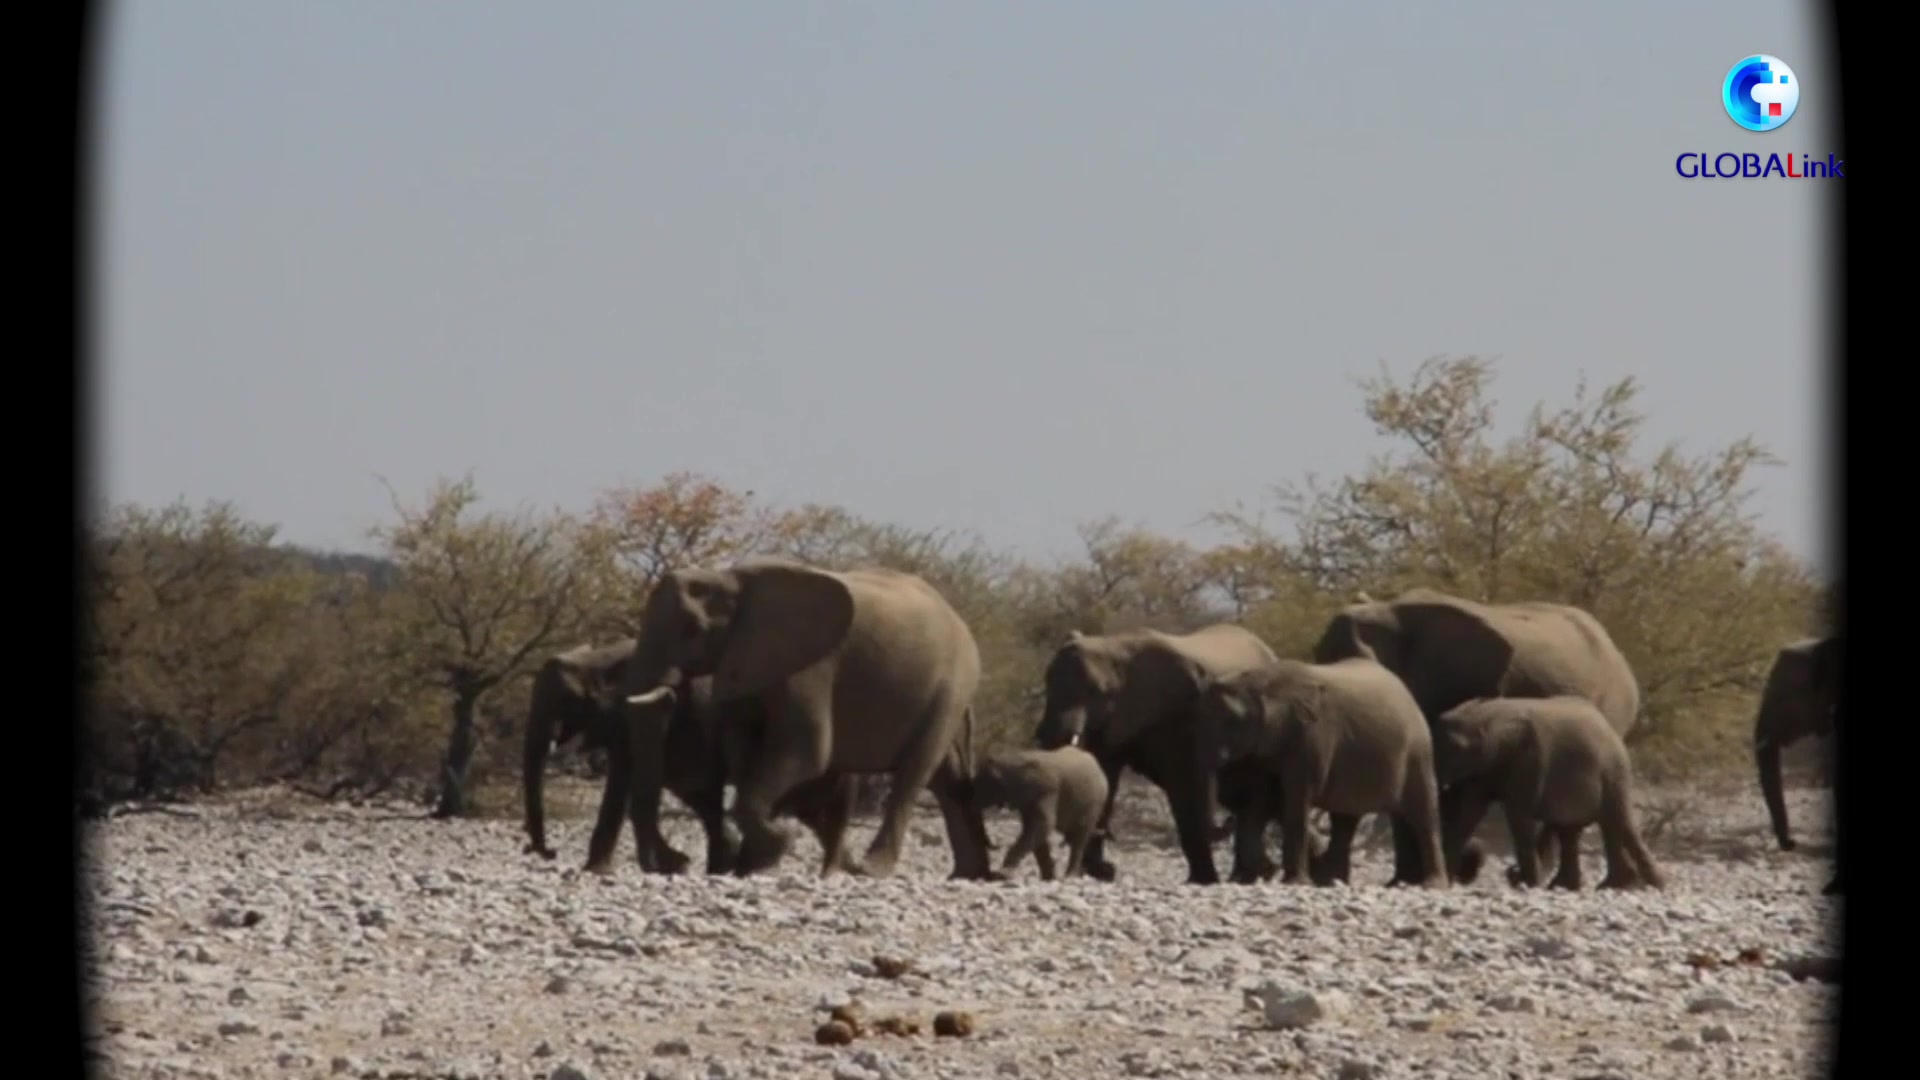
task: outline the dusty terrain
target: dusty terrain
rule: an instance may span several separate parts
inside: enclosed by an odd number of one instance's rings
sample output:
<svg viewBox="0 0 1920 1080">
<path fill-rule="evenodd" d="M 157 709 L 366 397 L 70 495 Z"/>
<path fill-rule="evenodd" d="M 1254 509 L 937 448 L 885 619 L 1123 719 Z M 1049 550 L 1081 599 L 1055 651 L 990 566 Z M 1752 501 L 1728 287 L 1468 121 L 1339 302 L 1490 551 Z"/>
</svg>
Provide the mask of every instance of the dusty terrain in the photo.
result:
<svg viewBox="0 0 1920 1080">
<path fill-rule="evenodd" d="M 668 835 L 696 859 L 694 877 L 643 877 L 626 836 L 614 876 L 581 875 L 588 820 L 554 821 L 555 863 L 524 855 L 514 821 L 435 823 L 404 814 L 265 799 L 117 818 L 92 829 L 84 965 L 100 1077 L 284 1076 L 817 1078 L 1207 1076 L 1616 1078 L 1822 1076 L 1839 987 L 1776 967 L 1794 956 L 1838 957 L 1839 900 L 1818 895 L 1830 872 L 1824 792 L 1791 792 L 1801 852 L 1772 851 L 1758 794 L 1747 787 L 1688 807 L 1652 843 L 1672 881 L 1662 893 L 1594 893 L 1602 869 L 1596 833 L 1585 841 L 1588 892 L 1519 892 L 1504 885 L 1505 847 L 1474 886 L 1440 891 L 1385 889 L 1391 855 L 1378 846 L 1356 856 L 1356 888 L 1188 887 L 1157 792 L 1129 787 L 1115 858 L 1122 881 L 1041 884 L 1030 860 L 1009 885 L 946 882 L 950 857 L 936 811 L 923 809 L 900 876 L 884 881 L 815 878 L 817 846 L 803 833 L 778 873 L 746 880 L 698 876 L 701 836 L 691 819 L 671 818 Z M 874 1019 L 903 1013 L 921 1024 L 918 1035 L 866 1034 L 847 1047 L 814 1044 L 829 1007 L 853 999 Z M 1269 1028 L 1247 992 L 1266 984 L 1277 1014 L 1294 1010 L 1305 1026 Z M 944 1009 L 972 1013 L 972 1035 L 936 1038 L 932 1017 Z M 888 979 L 872 970 L 876 955 L 910 961 L 908 972 Z M 989 820 L 1002 850 L 1018 831 L 1010 815 Z M 1675 796 L 1647 797 L 1644 822 Z M 857 852 L 875 824 L 856 826 Z"/>
</svg>

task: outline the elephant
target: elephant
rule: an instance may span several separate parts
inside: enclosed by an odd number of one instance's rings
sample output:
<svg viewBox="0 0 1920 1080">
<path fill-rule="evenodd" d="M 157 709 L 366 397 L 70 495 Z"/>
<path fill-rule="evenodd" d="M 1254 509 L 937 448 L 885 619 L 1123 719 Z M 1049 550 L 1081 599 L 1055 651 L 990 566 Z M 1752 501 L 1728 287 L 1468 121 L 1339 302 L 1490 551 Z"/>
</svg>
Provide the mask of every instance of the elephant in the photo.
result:
<svg viewBox="0 0 1920 1080">
<path fill-rule="evenodd" d="M 1311 869 L 1316 885 L 1349 878 L 1352 841 L 1361 815 L 1385 812 L 1414 838 L 1419 866 L 1407 880 L 1430 888 L 1450 884 L 1442 846 L 1439 788 L 1434 769 L 1434 745 L 1429 725 L 1405 684 L 1383 665 L 1364 657 L 1321 664 L 1283 658 L 1209 683 L 1196 706 L 1195 756 L 1202 769 L 1250 762 L 1276 784 L 1282 836 L 1281 884 L 1302 884 Z M 1308 843 L 1308 816 L 1314 807 L 1328 811 L 1331 825 L 1324 869 L 1312 868 Z"/>
<path fill-rule="evenodd" d="M 1544 601 L 1485 603 L 1418 586 L 1384 602 L 1362 595 L 1331 617 L 1311 655 L 1319 664 L 1355 657 L 1374 658 L 1404 681 L 1431 725 L 1444 711 L 1475 698 L 1577 695 L 1589 699 L 1623 739 L 1639 724 L 1641 692 L 1631 665 L 1603 625 L 1589 611 L 1574 605 Z M 1484 848 L 1475 840 L 1460 851 L 1455 880 L 1472 882 L 1484 860 Z M 1397 824 L 1394 831 L 1396 882 L 1412 869 L 1412 838 Z M 1543 830 L 1537 841 L 1537 857 L 1543 862 L 1552 860 L 1556 834 Z M 1443 807 L 1454 796 L 1442 790 Z"/>
<path fill-rule="evenodd" d="M 1833 735 L 1837 719 L 1839 638 L 1833 636 L 1804 638 L 1778 649 L 1764 684 L 1753 727 L 1753 745 L 1760 786 L 1776 840 L 1781 851 L 1794 851 L 1797 845 L 1791 834 L 1782 788 L 1781 753 L 1784 747 L 1804 737 Z"/>
<path fill-rule="evenodd" d="M 1501 803 L 1511 830 L 1518 870 L 1514 883 L 1528 888 L 1538 884 L 1537 837 L 1542 830 L 1557 833 L 1560 868 L 1549 886 L 1577 891 L 1581 886 L 1579 839 L 1586 826 L 1599 825 L 1608 870 L 1599 888 L 1664 887 L 1665 879 L 1643 841 L 1632 808 L 1633 770 L 1625 742 L 1589 700 L 1572 694 L 1540 698 L 1495 698 L 1470 700 L 1443 713 L 1433 728 L 1434 766 L 1439 783 L 1458 792 L 1443 821 L 1443 848 L 1452 860 L 1493 802 Z"/>
<path fill-rule="evenodd" d="M 916 796 L 929 789 L 941 807 L 954 860 L 953 878 L 992 880 L 983 816 L 972 799 L 974 696 L 982 674 L 978 645 L 965 621 L 936 589 L 916 574 L 878 568 L 831 570 L 784 558 L 755 557 L 719 567 L 680 568 L 663 576 L 644 601 L 638 645 L 620 685 L 628 710 L 636 814 L 649 821 L 661 782 L 659 749 L 671 726 L 663 722 L 686 678 L 711 677 L 715 703 L 756 702 L 763 711 L 759 734 L 727 767 L 738 783 L 731 817 L 742 833 L 735 873 L 753 874 L 778 862 L 789 842 L 771 823 L 771 814 L 784 795 L 806 782 L 846 774 L 890 773 L 893 781 L 882 811 L 882 821 L 864 859 L 846 868 L 859 876 L 889 876 L 897 864 Z M 843 822 L 822 840 L 826 850 L 838 850 Z"/>
<path fill-rule="evenodd" d="M 1243 883 L 1269 876 L 1274 868 L 1265 851 L 1265 828 L 1270 816 L 1260 805 L 1266 794 L 1257 769 L 1241 764 L 1218 770 L 1200 768 L 1193 747 L 1193 708 L 1203 686 L 1210 680 L 1274 661 L 1276 655 L 1258 636 L 1238 625 L 1222 622 L 1179 635 L 1146 628 L 1098 636 L 1072 631 L 1045 668 L 1043 714 L 1031 738 L 1043 750 L 1077 743 L 1099 760 L 1110 787 L 1095 835 L 1085 856 L 1085 870 L 1095 879 L 1111 883 L 1118 873 L 1105 854 L 1122 771 L 1130 768 L 1160 788 L 1166 796 L 1189 872 L 1188 884 L 1218 884 L 1211 846 L 1216 834 L 1212 816 L 1215 800 L 1234 814 L 1234 859 L 1230 880 Z"/>
<path fill-rule="evenodd" d="M 550 749 L 578 738 L 584 748 L 608 750 L 608 772 L 589 845 L 586 871 L 606 874 L 619 837 L 623 808 L 630 811 L 632 763 L 628 748 L 628 731 L 617 692 L 638 640 L 630 638 L 599 646 L 584 645 L 550 656 L 534 674 L 522 753 L 526 851 L 552 860 L 556 854 L 546 843 L 543 796 L 543 772 Z M 724 821 L 725 762 L 720 740 L 722 720 L 712 701 L 710 679 L 695 679 L 665 724 L 664 756 L 660 771 L 666 788 L 698 815 L 707 839 L 706 871 L 712 875 L 731 871 L 736 850 Z M 817 836 L 830 830 L 834 815 L 849 815 L 854 794 L 851 779 L 830 777 L 789 799 L 780 809 L 804 821 Z M 644 871 L 670 874 L 684 873 L 691 859 L 671 846 L 658 829 L 657 792 L 652 815 L 629 814 L 635 827 L 637 860 Z M 755 735 L 755 706 L 750 701 L 730 709 L 747 738 Z"/>
<path fill-rule="evenodd" d="M 980 756 L 974 781 L 974 793 L 980 808 L 1011 807 L 1019 812 L 1023 830 L 1006 854 L 1000 870 L 1010 873 L 1029 852 L 1035 857 L 1043 881 L 1056 879 L 1051 843 L 1052 832 L 1058 831 L 1070 850 L 1064 876 L 1073 877 L 1083 872 L 1085 851 L 1096 830 L 1109 793 L 1109 780 L 1097 759 L 1080 747 L 1064 746 L 1056 748 L 989 751 Z"/>
</svg>

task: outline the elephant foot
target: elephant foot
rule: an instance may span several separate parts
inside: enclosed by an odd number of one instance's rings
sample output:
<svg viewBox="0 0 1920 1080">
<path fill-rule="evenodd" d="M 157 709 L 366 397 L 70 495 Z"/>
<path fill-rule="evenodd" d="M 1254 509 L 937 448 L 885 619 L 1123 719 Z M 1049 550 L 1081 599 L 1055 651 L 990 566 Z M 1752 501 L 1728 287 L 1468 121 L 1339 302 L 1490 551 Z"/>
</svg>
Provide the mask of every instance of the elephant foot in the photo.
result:
<svg viewBox="0 0 1920 1080">
<path fill-rule="evenodd" d="M 1461 884 L 1472 884 L 1477 878 L 1485 863 L 1485 850 L 1479 844 L 1471 844 L 1462 849 L 1457 859 L 1457 868 L 1453 876 L 1455 881 Z"/>
<path fill-rule="evenodd" d="M 1798 846 L 1797 842 L 1790 837 L 1783 836 L 1777 838 L 1779 849 L 1784 852 L 1792 852 L 1797 850 Z"/>
<path fill-rule="evenodd" d="M 789 839 L 776 830 L 769 829 L 764 831 L 756 830 L 743 837 L 734 859 L 733 875 L 743 877 L 767 870 L 778 864 L 785 856 L 790 845 Z"/>
<path fill-rule="evenodd" d="M 656 852 L 654 872 L 672 876 L 684 874 L 691 866 L 691 857 L 670 847 L 664 847 Z"/>
<path fill-rule="evenodd" d="M 1821 895 L 1836 896 L 1843 895 L 1841 882 L 1841 878 L 1837 873 L 1821 891 Z"/>
<path fill-rule="evenodd" d="M 610 860 L 597 860 L 586 863 L 582 868 L 583 872 L 605 877 L 612 874 Z"/>
<path fill-rule="evenodd" d="M 1117 869 L 1114 864 L 1103 859 L 1098 861 L 1090 859 L 1085 862 L 1085 871 L 1087 876 L 1105 883 L 1113 883 L 1117 878 Z"/>
<path fill-rule="evenodd" d="M 553 861 L 557 856 L 557 852 L 543 844 L 530 842 L 523 849 L 523 854 L 537 854 L 546 861 Z"/>
</svg>

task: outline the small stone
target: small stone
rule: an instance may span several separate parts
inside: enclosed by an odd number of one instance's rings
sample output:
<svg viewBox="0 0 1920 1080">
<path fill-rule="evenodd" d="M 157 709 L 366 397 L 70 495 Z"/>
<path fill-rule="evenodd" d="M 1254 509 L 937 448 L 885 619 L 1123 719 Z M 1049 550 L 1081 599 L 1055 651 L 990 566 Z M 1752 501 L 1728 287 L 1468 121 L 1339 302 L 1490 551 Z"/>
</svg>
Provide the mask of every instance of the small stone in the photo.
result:
<svg viewBox="0 0 1920 1080">
<path fill-rule="evenodd" d="M 356 1076 L 366 1071 L 363 1065 L 354 1058 L 346 1056 L 334 1056 L 330 1063 L 330 1071 L 335 1074 L 350 1073 Z"/>
<path fill-rule="evenodd" d="M 538 1058 L 543 1058 L 552 1056 L 555 1052 L 548 1041 L 543 1039 L 535 1048 L 532 1052 L 531 1056 Z"/>
<path fill-rule="evenodd" d="M 1361 1059 L 1351 1058 L 1343 1062 L 1338 1071 L 1338 1080 L 1371 1080 L 1378 1074 L 1374 1064 Z"/>
<path fill-rule="evenodd" d="M 229 990 L 227 997 L 229 1004 L 236 1005 L 244 1004 L 252 1000 L 251 996 L 245 987 L 235 987 Z"/>
<path fill-rule="evenodd" d="M 411 1019 L 404 1013 L 396 1011 L 388 1013 L 381 1021 L 381 1035 L 386 1036 L 404 1036 L 412 1033 Z"/>
<path fill-rule="evenodd" d="M 1564 959 L 1572 957 L 1575 951 L 1572 945 L 1563 938 L 1543 935 L 1529 938 L 1527 942 L 1527 948 L 1530 954 L 1536 957 L 1548 959 Z"/>
<path fill-rule="evenodd" d="M 1319 992 L 1284 985 L 1269 979 L 1251 993 L 1259 1003 L 1267 1027 L 1275 1029 L 1302 1028 L 1329 1018 L 1347 1008 L 1351 1001 L 1343 991 L 1331 990 Z"/>
<path fill-rule="evenodd" d="M 544 992 L 549 994 L 562 995 L 570 992 L 573 987 L 572 980 L 564 975 L 553 975 L 544 987 Z"/>
<path fill-rule="evenodd" d="M 587 1073 L 571 1063 L 563 1063 L 547 1075 L 549 1080 L 588 1080 Z"/>
<path fill-rule="evenodd" d="M 252 1021 L 240 1018 L 220 1022 L 217 1031 L 222 1036 L 237 1036 L 258 1034 L 260 1029 Z"/>
<path fill-rule="evenodd" d="M 1700 1034 L 1702 1041 L 1708 1043 L 1730 1043 L 1735 1041 L 1736 1037 L 1735 1033 L 1731 1027 L 1723 1022 L 1704 1026 Z"/>
<path fill-rule="evenodd" d="M 1528 996 L 1508 993 L 1500 995 L 1492 999 L 1490 1003 L 1491 1007 L 1497 1011 L 1510 1012 L 1537 1013 L 1538 1009 L 1537 1004 L 1534 999 Z"/>
<path fill-rule="evenodd" d="M 1711 990 L 1689 999 L 1687 1010 L 1691 1015 L 1711 1012 L 1745 1012 L 1744 1006 L 1726 993 L 1716 990 Z"/>
<path fill-rule="evenodd" d="M 876 955 L 872 961 L 874 970 L 881 978 L 890 979 L 896 979 L 910 971 L 912 967 L 912 962 L 906 959 L 885 955 Z"/>
<path fill-rule="evenodd" d="M 303 851 L 310 854 L 319 854 L 324 852 L 324 847 L 319 839 L 310 837 L 303 842 L 302 847 Z"/>
<path fill-rule="evenodd" d="M 652 1047 L 652 1052 L 655 1056 L 666 1057 L 691 1055 L 692 1049 L 688 1041 L 683 1038 L 671 1038 L 659 1041 Z"/>
<path fill-rule="evenodd" d="M 1663 1044 L 1664 1049 L 1677 1052 L 1692 1052 L 1700 1049 L 1700 1044 L 1689 1035 L 1680 1035 Z"/>
</svg>

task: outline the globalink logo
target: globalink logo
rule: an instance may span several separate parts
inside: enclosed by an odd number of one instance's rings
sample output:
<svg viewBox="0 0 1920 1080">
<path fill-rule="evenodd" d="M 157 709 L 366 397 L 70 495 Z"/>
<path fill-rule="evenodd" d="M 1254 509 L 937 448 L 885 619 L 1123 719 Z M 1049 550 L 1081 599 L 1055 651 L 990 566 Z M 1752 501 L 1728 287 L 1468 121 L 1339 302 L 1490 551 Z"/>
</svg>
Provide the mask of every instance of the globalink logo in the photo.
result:
<svg viewBox="0 0 1920 1080">
<path fill-rule="evenodd" d="M 1746 129 L 1758 132 L 1773 130 L 1785 124 L 1793 115 L 1799 101 L 1800 84 L 1788 66 L 1776 57 L 1760 54 L 1741 59 L 1727 72 L 1722 87 L 1722 103 L 1732 119 Z"/>
<path fill-rule="evenodd" d="M 1728 115 L 1748 132 L 1765 133 L 1781 128 L 1795 113 L 1801 97 L 1801 81 L 1784 61 L 1771 55 L 1757 54 L 1740 59 L 1728 70 L 1721 84 L 1721 103 Z M 1683 178 L 1750 178 L 1777 177 L 1787 179 L 1844 178 L 1844 161 L 1831 153 L 1822 156 L 1806 153 L 1784 152 L 1729 151 L 1720 153 L 1690 152 L 1680 154 L 1675 163 L 1676 172 Z"/>
</svg>

